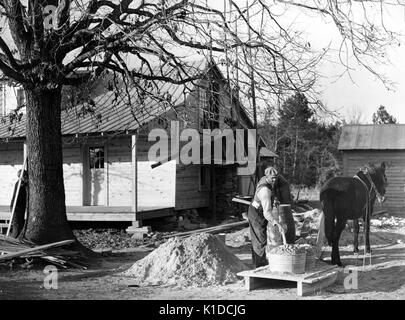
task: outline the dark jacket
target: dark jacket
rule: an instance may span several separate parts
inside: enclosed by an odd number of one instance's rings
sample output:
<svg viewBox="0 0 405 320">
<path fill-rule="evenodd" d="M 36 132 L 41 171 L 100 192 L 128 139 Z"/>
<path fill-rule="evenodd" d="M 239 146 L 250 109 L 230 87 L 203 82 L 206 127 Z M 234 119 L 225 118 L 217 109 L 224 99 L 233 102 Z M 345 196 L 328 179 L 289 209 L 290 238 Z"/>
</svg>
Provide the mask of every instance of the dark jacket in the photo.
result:
<svg viewBox="0 0 405 320">
<path fill-rule="evenodd" d="M 278 200 L 281 204 L 292 204 L 291 192 L 290 191 L 290 186 L 288 182 L 282 175 L 278 174 L 277 178 L 274 185 L 274 195 Z"/>
</svg>

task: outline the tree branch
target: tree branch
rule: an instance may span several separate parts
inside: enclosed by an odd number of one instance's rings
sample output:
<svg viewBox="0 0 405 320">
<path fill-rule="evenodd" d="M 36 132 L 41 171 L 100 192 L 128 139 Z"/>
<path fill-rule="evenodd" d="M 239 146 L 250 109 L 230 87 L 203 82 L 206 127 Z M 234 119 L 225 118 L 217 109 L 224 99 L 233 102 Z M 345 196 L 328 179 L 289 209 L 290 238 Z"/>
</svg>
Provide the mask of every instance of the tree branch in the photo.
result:
<svg viewBox="0 0 405 320">
<path fill-rule="evenodd" d="M 15 70 L 4 62 L 3 61 L 4 58 L 0 56 L 0 69 L 4 74 L 6 76 L 18 82 L 23 83 L 25 82 L 25 80 L 22 74 Z"/>
<path fill-rule="evenodd" d="M 29 52 L 29 43 L 31 39 L 31 31 L 27 29 L 26 30 L 27 26 L 24 20 L 24 8 L 19 0 L 3 0 L 4 2 L 7 15 L 7 19 L 12 37 L 23 59 L 25 59 Z"/>
<path fill-rule="evenodd" d="M 10 65 L 10 66 L 16 70 L 19 70 L 20 68 L 17 63 L 11 52 L 11 51 L 6 43 L 2 37 L 0 37 L 0 48 L 4 53 L 5 54 Z"/>
</svg>

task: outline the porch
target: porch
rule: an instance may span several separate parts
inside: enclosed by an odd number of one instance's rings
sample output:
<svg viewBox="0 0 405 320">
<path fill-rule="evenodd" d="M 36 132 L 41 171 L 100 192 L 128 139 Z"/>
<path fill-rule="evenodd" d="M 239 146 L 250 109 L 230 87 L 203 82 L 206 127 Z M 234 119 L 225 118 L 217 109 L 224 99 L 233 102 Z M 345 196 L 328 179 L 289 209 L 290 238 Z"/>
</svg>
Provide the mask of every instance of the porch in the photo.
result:
<svg viewBox="0 0 405 320">
<path fill-rule="evenodd" d="M 110 221 L 131 222 L 173 215 L 174 211 L 174 207 L 154 206 L 142 206 L 138 207 L 138 211 L 135 213 L 132 206 L 67 206 L 66 208 L 68 221 Z M 8 206 L 0 206 L 0 220 L 8 220 L 10 217 L 10 210 Z"/>
</svg>

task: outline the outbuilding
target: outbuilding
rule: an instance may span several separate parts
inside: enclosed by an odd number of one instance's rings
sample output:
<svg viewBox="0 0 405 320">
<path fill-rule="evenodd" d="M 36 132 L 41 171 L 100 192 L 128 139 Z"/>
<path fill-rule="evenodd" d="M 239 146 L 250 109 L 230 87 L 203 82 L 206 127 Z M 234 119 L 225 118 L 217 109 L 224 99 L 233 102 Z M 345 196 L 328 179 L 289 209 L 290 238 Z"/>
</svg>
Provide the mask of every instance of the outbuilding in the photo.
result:
<svg viewBox="0 0 405 320">
<path fill-rule="evenodd" d="M 345 176 L 354 176 L 360 168 L 369 163 L 373 163 L 379 165 L 384 161 L 387 165 L 386 173 L 388 184 L 386 191 L 387 200 L 382 204 L 375 204 L 375 209 L 386 210 L 391 214 L 400 215 L 405 215 L 405 124 L 382 124 L 378 125 L 347 125 L 343 127 L 338 147 L 343 153 L 343 172 Z"/>
</svg>

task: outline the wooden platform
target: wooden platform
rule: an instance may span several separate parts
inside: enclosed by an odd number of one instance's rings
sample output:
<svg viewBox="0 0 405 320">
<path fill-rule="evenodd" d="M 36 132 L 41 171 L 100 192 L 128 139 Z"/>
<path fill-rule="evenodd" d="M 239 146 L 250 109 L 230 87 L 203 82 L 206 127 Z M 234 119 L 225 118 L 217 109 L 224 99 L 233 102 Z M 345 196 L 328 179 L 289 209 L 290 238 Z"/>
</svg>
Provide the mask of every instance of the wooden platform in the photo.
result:
<svg viewBox="0 0 405 320">
<path fill-rule="evenodd" d="M 141 220 L 150 219 L 173 215 L 173 208 L 157 207 L 139 207 L 136 216 L 131 206 L 67 206 L 66 208 L 68 221 L 112 221 L 131 222 L 135 220 Z M 10 216 L 9 206 L 0 206 L 0 220 L 8 220 Z"/>
<path fill-rule="evenodd" d="M 261 267 L 253 270 L 245 271 L 239 273 L 236 275 L 244 277 L 246 289 L 250 291 L 255 289 L 261 287 L 260 279 L 271 279 L 296 282 L 297 284 L 297 295 L 300 296 L 319 293 L 323 289 L 335 283 L 338 275 L 338 267 L 330 265 L 323 262 L 317 262 L 315 268 L 309 272 L 301 274 L 283 273 L 270 271 L 268 266 Z"/>
</svg>

